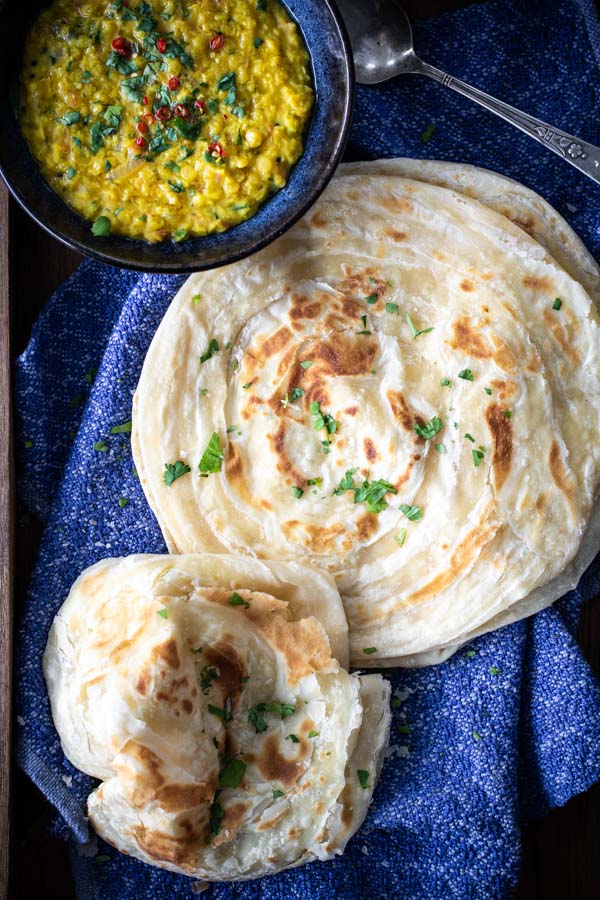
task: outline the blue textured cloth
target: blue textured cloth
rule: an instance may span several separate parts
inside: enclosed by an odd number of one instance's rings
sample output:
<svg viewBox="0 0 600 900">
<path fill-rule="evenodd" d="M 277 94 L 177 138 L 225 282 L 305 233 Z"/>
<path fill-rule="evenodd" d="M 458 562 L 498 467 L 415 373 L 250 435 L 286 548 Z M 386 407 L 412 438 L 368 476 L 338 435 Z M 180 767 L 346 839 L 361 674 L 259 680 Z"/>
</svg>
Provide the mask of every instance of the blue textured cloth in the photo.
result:
<svg viewBox="0 0 600 900">
<path fill-rule="evenodd" d="M 443 665 L 423 670 L 390 672 L 396 699 L 390 752 L 367 821 L 343 857 L 244 885 L 213 885 L 207 896 L 214 898 L 415 898 L 498 898 L 507 896 L 518 879 L 521 823 L 565 802 L 600 778 L 600 687 L 578 650 L 574 636 L 581 604 L 600 590 L 600 561 L 595 562 L 578 589 L 552 608 L 479 640 Z M 134 474 L 128 435 L 111 433 L 112 427 L 130 419 L 131 400 L 149 342 L 182 278 L 127 274 L 87 261 L 50 301 L 16 367 L 17 440 L 21 497 L 47 525 L 30 592 L 18 606 L 16 673 L 18 761 L 59 811 L 62 830 L 70 838 L 79 897 L 89 900 L 127 900 L 141 897 L 162 900 L 191 897 L 191 881 L 127 859 L 98 841 L 82 851 L 80 844 L 90 839 L 83 804 L 94 783 L 65 761 L 52 723 L 41 670 L 41 657 L 52 618 L 80 570 L 101 558 L 143 551 L 164 551 L 161 535 Z M 600 143 L 600 28 L 591 0 L 497 1 L 419 24 L 415 41 L 424 58 L 485 90 L 593 142 Z M 600 233 L 597 210 L 600 188 L 530 139 L 441 86 L 410 76 L 358 93 L 349 157 L 406 156 L 457 160 L 495 168 L 538 190 L 572 223 L 596 256 L 600 256 Z M 438 126 L 433 138 L 425 145 L 419 138 L 430 121 Z M 106 452 L 93 449 L 98 440 L 106 443 Z"/>
</svg>

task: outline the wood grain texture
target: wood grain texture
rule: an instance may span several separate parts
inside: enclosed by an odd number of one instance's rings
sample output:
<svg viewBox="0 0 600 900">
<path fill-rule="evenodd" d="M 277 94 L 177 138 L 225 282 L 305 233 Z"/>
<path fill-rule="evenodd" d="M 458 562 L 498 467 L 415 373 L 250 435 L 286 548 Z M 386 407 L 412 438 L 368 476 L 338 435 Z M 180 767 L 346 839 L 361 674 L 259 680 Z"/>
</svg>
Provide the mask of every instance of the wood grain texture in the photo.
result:
<svg viewBox="0 0 600 900">
<path fill-rule="evenodd" d="M 0 898 L 6 897 L 8 890 L 8 882 L 10 843 L 10 786 L 12 627 L 13 518 L 13 492 L 11 430 L 11 405 L 9 303 L 10 299 L 9 282 L 9 205 L 7 192 L 2 184 L 0 188 Z"/>
</svg>

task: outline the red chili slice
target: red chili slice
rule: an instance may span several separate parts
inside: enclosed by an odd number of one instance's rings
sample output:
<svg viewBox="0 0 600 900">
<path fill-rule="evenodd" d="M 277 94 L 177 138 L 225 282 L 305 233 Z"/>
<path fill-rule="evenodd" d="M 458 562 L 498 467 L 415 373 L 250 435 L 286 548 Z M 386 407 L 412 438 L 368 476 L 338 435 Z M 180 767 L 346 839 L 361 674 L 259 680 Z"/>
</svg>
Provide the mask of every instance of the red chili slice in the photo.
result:
<svg viewBox="0 0 600 900">
<path fill-rule="evenodd" d="M 161 53 L 165 53 L 167 48 L 167 42 L 166 40 L 161 38 L 156 42 L 157 50 Z"/>
<path fill-rule="evenodd" d="M 136 138 L 135 143 L 137 147 L 144 148 L 147 146 L 147 142 L 144 138 L 140 136 L 140 137 Z"/>
<path fill-rule="evenodd" d="M 174 76 L 170 78 L 168 82 L 168 86 L 169 90 L 173 91 L 180 87 L 180 79 L 176 76 Z"/>
<path fill-rule="evenodd" d="M 206 108 L 206 103 L 202 100 L 195 100 L 194 103 L 194 107 L 202 112 L 204 112 Z"/>
<path fill-rule="evenodd" d="M 155 120 L 155 119 L 154 115 L 150 113 L 147 113 L 142 116 L 142 121 L 148 125 L 148 126 L 153 124 Z"/>
<path fill-rule="evenodd" d="M 143 105 L 148 105 L 149 101 L 149 100 L 148 96 L 144 96 L 142 101 L 143 103 Z"/>
<path fill-rule="evenodd" d="M 142 120 L 136 126 L 138 131 L 142 134 L 146 134 L 148 131 L 148 125 Z"/>
<path fill-rule="evenodd" d="M 162 106 L 157 109 L 155 114 L 157 119 L 162 122 L 169 121 L 172 115 L 170 108 L 165 106 Z"/>
<path fill-rule="evenodd" d="M 185 106 L 181 104 L 176 104 L 174 107 L 174 114 L 176 117 L 185 118 L 189 116 L 189 109 Z"/>
<path fill-rule="evenodd" d="M 223 46 L 225 42 L 225 38 L 223 34 L 218 32 L 209 40 L 209 47 L 211 51 L 215 51 L 220 50 Z"/>
<path fill-rule="evenodd" d="M 208 151 L 212 156 L 221 158 L 225 158 L 227 155 L 223 147 L 220 142 L 216 141 L 208 145 Z"/>
<path fill-rule="evenodd" d="M 128 40 L 123 37 L 117 37 L 111 41 L 111 46 L 114 52 L 123 57 L 130 57 L 132 53 L 132 49 L 130 44 Z"/>
</svg>

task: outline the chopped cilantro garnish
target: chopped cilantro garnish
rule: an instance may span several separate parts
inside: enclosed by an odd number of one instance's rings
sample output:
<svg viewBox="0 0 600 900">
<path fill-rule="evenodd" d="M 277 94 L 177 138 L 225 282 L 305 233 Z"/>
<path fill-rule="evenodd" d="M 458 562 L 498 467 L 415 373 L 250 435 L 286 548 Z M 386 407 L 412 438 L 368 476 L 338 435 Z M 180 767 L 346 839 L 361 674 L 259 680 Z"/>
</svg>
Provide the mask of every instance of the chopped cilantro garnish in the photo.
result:
<svg viewBox="0 0 600 900">
<path fill-rule="evenodd" d="M 220 472 L 223 458 L 223 454 L 218 435 L 215 431 L 211 437 L 199 463 L 199 470 L 202 475 L 207 475 L 213 473 Z"/>
<path fill-rule="evenodd" d="M 368 648 L 363 648 L 363 653 L 367 655 L 370 655 L 378 651 L 376 647 L 366 647 Z"/>
<path fill-rule="evenodd" d="M 372 305 L 376 303 L 378 299 L 378 294 L 376 293 L 372 293 L 364 298 L 367 304 Z"/>
<path fill-rule="evenodd" d="M 278 789 L 273 789 L 272 791 L 272 795 L 273 799 L 277 799 L 284 796 L 284 792 Z"/>
<path fill-rule="evenodd" d="M 219 679 L 219 672 L 215 666 L 208 665 L 203 667 L 200 673 L 200 686 L 203 694 L 207 695 L 211 687 L 213 681 Z"/>
<path fill-rule="evenodd" d="M 413 424 L 413 429 L 416 434 L 426 440 L 433 438 L 443 427 L 443 421 L 437 416 L 433 416 L 426 425 L 418 423 Z"/>
<path fill-rule="evenodd" d="M 106 216 L 100 216 L 93 222 L 91 230 L 93 235 L 104 237 L 110 235 L 111 225 L 111 220 Z"/>
<path fill-rule="evenodd" d="M 411 521 L 420 521 L 423 517 L 423 511 L 420 507 L 413 505 L 401 504 L 399 507 L 400 511 Z"/>
<path fill-rule="evenodd" d="M 440 443 L 436 444 L 435 443 L 435 447 L 436 451 L 442 454 L 446 453 L 446 448 L 444 444 Z"/>
<path fill-rule="evenodd" d="M 405 319 L 408 325 L 412 335 L 413 339 L 416 339 L 418 336 L 432 332 L 435 328 L 433 326 L 425 329 L 417 329 L 411 317 L 409 312 L 405 312 Z"/>
<path fill-rule="evenodd" d="M 246 769 L 246 764 L 241 760 L 234 757 L 230 757 L 225 760 L 224 765 L 219 776 L 219 783 L 222 788 L 237 788 L 243 779 Z"/>
<path fill-rule="evenodd" d="M 263 40 L 259 37 L 255 37 L 253 43 L 255 48 L 257 49 L 263 44 Z"/>
<path fill-rule="evenodd" d="M 484 387 L 484 390 L 488 396 L 490 396 L 492 395 L 492 391 L 490 388 L 486 387 Z"/>
<path fill-rule="evenodd" d="M 312 730 L 308 733 L 308 738 L 311 739 L 315 737 L 319 736 L 319 732 Z"/>
<path fill-rule="evenodd" d="M 280 716 L 282 720 L 287 717 L 293 715 L 295 711 L 295 707 L 291 704 L 287 704 L 276 701 L 265 703 L 260 703 L 255 706 L 248 709 L 248 720 L 254 726 L 257 733 L 262 733 L 268 728 L 267 723 L 262 714 L 267 711 Z"/>
<path fill-rule="evenodd" d="M 552 308 L 557 311 L 561 309 L 562 304 L 562 300 L 560 298 L 556 298 L 554 301 Z"/>
<path fill-rule="evenodd" d="M 217 339 L 212 338 L 209 342 L 207 350 L 200 356 L 200 363 L 202 364 L 210 359 L 219 351 L 219 347 Z"/>
<path fill-rule="evenodd" d="M 108 448 L 105 442 L 103 441 L 97 441 L 93 443 L 93 448 L 95 451 L 102 452 L 107 452 Z"/>
<path fill-rule="evenodd" d="M 474 465 L 477 469 L 484 458 L 484 454 L 481 450 L 473 449 L 472 453 Z"/>
<path fill-rule="evenodd" d="M 245 608 L 250 608 L 250 602 L 243 599 L 240 595 L 233 591 L 229 598 L 229 604 L 233 606 L 242 606 Z"/>
<path fill-rule="evenodd" d="M 408 735 L 412 732 L 409 725 L 405 723 L 403 723 L 396 726 L 399 733 L 403 734 Z"/>
<path fill-rule="evenodd" d="M 187 228 L 182 228 L 174 231 L 171 236 L 172 241 L 177 242 L 181 242 L 187 239 L 189 233 Z"/>
<path fill-rule="evenodd" d="M 397 304 L 395 303 L 387 302 L 385 307 L 387 312 L 391 314 L 399 315 L 399 309 Z"/>
<path fill-rule="evenodd" d="M 58 122 L 66 126 L 69 126 L 78 122 L 79 122 L 81 117 L 79 111 L 70 111 L 58 119 Z"/>
<path fill-rule="evenodd" d="M 311 360 L 305 360 L 300 363 L 301 368 L 307 369 L 311 367 L 313 363 Z"/>
<path fill-rule="evenodd" d="M 403 546 L 406 538 L 406 529 L 402 528 L 395 536 L 395 540 L 397 544 L 401 547 Z"/>
<path fill-rule="evenodd" d="M 475 443 L 475 440 L 473 436 L 469 433 L 465 433 L 464 438 L 474 443 Z"/>
<path fill-rule="evenodd" d="M 337 430 L 337 421 L 328 413 L 323 413 L 317 400 L 310 403 L 309 410 L 313 418 L 313 430 L 320 430 L 325 429 L 328 434 L 334 434 Z"/>
<path fill-rule="evenodd" d="M 65 174 L 71 181 L 76 174 L 76 170 L 72 167 L 68 167 Z"/>
<path fill-rule="evenodd" d="M 491 666 L 489 670 L 490 671 L 490 675 L 495 676 L 501 674 L 501 669 L 495 666 Z"/>
<path fill-rule="evenodd" d="M 241 387 L 245 390 L 246 390 L 251 387 L 252 383 L 253 382 L 249 382 L 244 385 Z"/>
<path fill-rule="evenodd" d="M 293 486 L 292 489 L 293 494 L 296 499 L 300 499 L 303 495 L 304 494 L 304 490 L 296 486 Z"/>
<path fill-rule="evenodd" d="M 357 774 L 360 785 L 363 789 L 367 789 L 368 787 L 369 772 L 366 770 L 357 770 Z"/>
<path fill-rule="evenodd" d="M 224 809 L 218 798 L 221 792 L 217 790 L 214 795 L 213 801 L 210 806 L 209 813 L 210 818 L 209 821 L 211 835 L 215 836 L 219 834 L 221 827 L 222 820 L 224 816 Z M 207 835 L 206 842 L 210 844 L 211 837 Z"/>
<path fill-rule="evenodd" d="M 429 123 L 421 135 L 420 139 L 422 143 L 427 143 L 430 141 L 437 129 L 437 125 L 434 123 Z"/>
<path fill-rule="evenodd" d="M 469 649 L 463 654 L 464 658 L 470 659 L 476 656 L 478 652 L 473 649 Z"/>
<path fill-rule="evenodd" d="M 168 610 L 165 608 L 161 608 L 163 609 L 157 610 L 157 615 L 158 615 L 164 619 L 168 619 Z"/>
<path fill-rule="evenodd" d="M 503 416 L 508 419 L 510 419 L 512 416 L 512 412 L 509 410 L 504 410 L 503 412 Z"/>
<path fill-rule="evenodd" d="M 368 512 L 376 514 L 387 508 L 387 502 L 384 498 L 387 493 L 391 493 L 396 494 L 397 492 L 393 485 L 386 481 L 382 480 L 369 481 L 368 478 L 363 481 L 362 485 L 355 487 L 353 481 L 353 475 L 357 470 L 356 468 L 351 470 L 347 470 L 338 487 L 334 490 L 334 494 L 339 495 L 345 491 L 354 491 L 354 504 L 362 502 L 366 502 Z"/>
<path fill-rule="evenodd" d="M 476 741 L 477 741 L 481 740 L 481 736 L 477 731 L 473 730 L 472 733 L 472 738 Z"/>
<path fill-rule="evenodd" d="M 120 497 L 118 502 L 119 506 L 121 509 L 125 507 L 128 503 L 128 499 L 124 497 Z"/>
<path fill-rule="evenodd" d="M 451 385 L 451 381 L 447 378 L 443 378 L 442 380 L 441 378 L 440 385 L 446 387 L 452 386 Z"/>
<path fill-rule="evenodd" d="M 175 463 L 165 463 L 165 470 L 163 473 L 163 480 L 166 486 L 172 485 L 174 481 L 191 471 L 190 466 L 178 459 Z"/>
<path fill-rule="evenodd" d="M 217 99 L 209 99 L 207 102 L 207 107 L 210 114 L 213 115 L 217 114 L 219 105 Z"/>
<path fill-rule="evenodd" d="M 292 733 L 293 734 L 289 734 L 286 736 L 286 740 L 289 740 L 296 744 L 300 742 L 300 740 L 298 736 L 297 735 Z"/>
<path fill-rule="evenodd" d="M 211 704 L 207 705 L 208 712 L 220 719 L 224 725 L 232 721 L 233 717 L 231 711 L 227 706 L 227 700 L 224 708 L 217 707 Z"/>
<path fill-rule="evenodd" d="M 111 429 L 111 433 L 114 434 L 126 433 L 130 433 L 132 429 L 132 422 L 133 421 L 129 420 L 119 425 L 113 426 Z"/>
<path fill-rule="evenodd" d="M 180 193 L 185 191 L 184 185 L 180 182 L 176 182 L 169 180 L 167 182 L 169 186 L 174 193 Z"/>
<path fill-rule="evenodd" d="M 474 379 L 472 371 L 469 369 L 465 369 L 458 373 L 458 377 L 464 380 L 467 380 L 472 382 Z"/>
<path fill-rule="evenodd" d="M 114 68 L 120 75 L 130 75 L 137 71 L 136 66 L 132 59 L 120 56 L 120 55 L 113 51 L 108 57 L 105 62 L 105 66 Z"/>
<path fill-rule="evenodd" d="M 296 387 L 292 387 L 290 393 L 290 399 L 292 402 L 303 397 L 305 393 L 304 389 Z"/>
</svg>

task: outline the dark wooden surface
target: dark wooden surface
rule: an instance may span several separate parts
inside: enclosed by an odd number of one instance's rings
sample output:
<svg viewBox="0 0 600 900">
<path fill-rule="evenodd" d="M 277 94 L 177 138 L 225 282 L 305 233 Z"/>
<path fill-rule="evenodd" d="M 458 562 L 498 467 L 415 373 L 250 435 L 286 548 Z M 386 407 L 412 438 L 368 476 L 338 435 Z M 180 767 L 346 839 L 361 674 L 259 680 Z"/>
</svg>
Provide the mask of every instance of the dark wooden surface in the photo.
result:
<svg viewBox="0 0 600 900">
<path fill-rule="evenodd" d="M 520 884 L 515 896 L 521 900 L 600 900 L 600 783 L 527 829 L 523 836 L 523 863 Z M 15 900 L 75 900 L 64 843 L 47 835 L 52 812 L 42 796 L 20 772 L 12 771 L 12 827 L 11 864 L 8 895 Z M 8 789 L 5 761 L 10 739 L 8 697 L 9 677 L 4 661 L 10 657 L 11 625 L 6 602 L 10 587 L 11 532 L 8 526 L 14 479 L 9 477 L 10 449 L 7 433 L 10 414 L 8 380 L 7 276 L 6 241 L 2 240 L 0 254 L 0 898 L 5 896 L 8 844 L 4 828 Z M 49 237 L 11 202 L 10 207 L 10 273 L 11 315 L 10 332 L 13 356 L 24 350 L 32 325 L 50 294 L 79 265 L 80 257 Z M 12 531 L 15 538 L 14 590 L 17 601 L 26 588 L 39 541 L 40 527 L 22 510 L 17 510 Z M 594 671 L 600 675 L 600 597 L 585 607 L 578 634 L 582 649 Z M 414 0 L 403 3 L 409 14 L 416 18 L 469 4 L 463 0 Z M 0 186 L 0 240 L 6 232 L 8 212 L 5 189 Z M 119 900 L 117 887 L 114 900 Z"/>
</svg>

